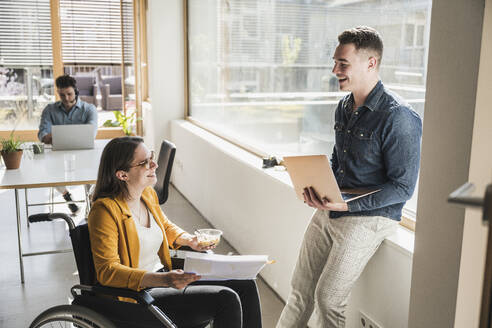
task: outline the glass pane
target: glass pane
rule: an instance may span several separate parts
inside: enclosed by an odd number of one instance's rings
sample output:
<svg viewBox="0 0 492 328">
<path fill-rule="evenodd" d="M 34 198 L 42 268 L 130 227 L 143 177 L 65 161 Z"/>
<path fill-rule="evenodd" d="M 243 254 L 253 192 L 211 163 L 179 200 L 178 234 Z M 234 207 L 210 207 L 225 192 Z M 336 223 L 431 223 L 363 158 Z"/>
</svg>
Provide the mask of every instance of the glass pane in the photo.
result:
<svg viewBox="0 0 492 328">
<path fill-rule="evenodd" d="M 22 68 L 0 67 L 0 130 L 34 130 L 38 129 L 39 121 L 42 111 L 47 104 L 54 101 L 53 74 L 51 67 L 30 67 Z"/>
<path fill-rule="evenodd" d="M 388 88 L 400 94 L 423 116 L 425 93 L 425 68 L 427 44 L 419 48 L 413 47 L 415 25 L 402 23 L 410 21 L 421 22 L 428 31 L 430 18 L 428 10 L 430 1 L 359 1 L 340 4 L 330 1 L 315 1 L 311 2 L 278 0 L 264 1 L 229 0 L 189 0 L 189 92 L 191 116 L 214 129 L 270 154 L 331 153 L 334 140 L 334 111 L 339 100 L 344 94 L 338 90 L 337 78 L 331 73 L 333 65 L 332 57 L 337 43 L 337 35 L 345 29 L 359 25 L 367 25 L 376 28 L 382 35 L 385 47 L 380 73 L 382 80 Z"/>
<path fill-rule="evenodd" d="M 380 71 L 380 76 L 386 87 L 404 97 L 423 118 L 424 109 L 427 53 L 428 40 L 425 36 L 429 29 L 431 0 L 389 1 L 383 0 L 367 1 L 241 0 L 190 0 L 188 22 L 190 115 L 215 131 L 270 154 L 289 154 L 318 153 L 331 154 L 334 142 L 334 111 L 338 102 L 344 94 L 338 90 L 337 78 L 331 73 L 333 66 L 332 57 L 337 44 L 337 36 L 345 29 L 360 25 L 372 26 L 382 34 L 385 48 Z M 422 25 L 417 32 L 417 43 L 423 40 L 420 47 L 414 47 L 415 25 Z"/>
</svg>

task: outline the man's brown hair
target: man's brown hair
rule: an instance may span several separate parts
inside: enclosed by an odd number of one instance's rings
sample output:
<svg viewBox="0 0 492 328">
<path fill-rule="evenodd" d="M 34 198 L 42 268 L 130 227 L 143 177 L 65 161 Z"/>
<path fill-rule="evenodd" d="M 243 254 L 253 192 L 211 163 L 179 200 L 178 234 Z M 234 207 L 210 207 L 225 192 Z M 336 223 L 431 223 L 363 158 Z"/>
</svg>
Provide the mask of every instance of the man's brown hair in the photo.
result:
<svg viewBox="0 0 492 328">
<path fill-rule="evenodd" d="M 382 59 L 383 51 L 383 42 L 381 37 L 379 33 L 373 28 L 365 26 L 360 26 L 343 31 L 338 37 L 339 43 L 343 45 L 353 43 L 356 49 L 357 50 L 361 49 L 375 52 L 378 63 L 377 64 L 378 68 Z"/>
</svg>

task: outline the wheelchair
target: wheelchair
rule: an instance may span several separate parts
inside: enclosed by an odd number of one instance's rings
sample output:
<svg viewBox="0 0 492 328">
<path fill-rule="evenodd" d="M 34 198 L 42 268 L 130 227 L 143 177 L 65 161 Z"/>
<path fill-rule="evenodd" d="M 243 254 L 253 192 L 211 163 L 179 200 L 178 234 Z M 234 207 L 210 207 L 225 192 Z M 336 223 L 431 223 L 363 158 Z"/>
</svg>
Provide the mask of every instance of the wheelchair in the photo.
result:
<svg viewBox="0 0 492 328">
<path fill-rule="evenodd" d="M 38 315 L 31 324 L 29 328 L 54 327 L 71 327 L 130 328 L 153 328 L 162 327 L 173 328 L 177 327 L 173 322 L 161 309 L 154 305 L 154 298 L 145 290 L 140 291 L 102 286 L 97 284 L 90 243 L 89 232 L 87 223 L 76 226 L 70 216 L 64 213 L 44 213 L 31 216 L 31 223 L 45 221 L 64 220 L 68 225 L 74 254 L 79 275 L 80 284 L 73 286 L 71 290 L 73 300 L 71 305 L 62 305 L 53 307 Z M 173 257 L 173 266 L 179 267 L 184 263 L 183 259 Z M 120 301 L 114 297 L 122 297 L 134 299 L 137 303 L 132 303 Z M 211 322 L 204 322 L 199 328 L 207 327 Z"/>
</svg>

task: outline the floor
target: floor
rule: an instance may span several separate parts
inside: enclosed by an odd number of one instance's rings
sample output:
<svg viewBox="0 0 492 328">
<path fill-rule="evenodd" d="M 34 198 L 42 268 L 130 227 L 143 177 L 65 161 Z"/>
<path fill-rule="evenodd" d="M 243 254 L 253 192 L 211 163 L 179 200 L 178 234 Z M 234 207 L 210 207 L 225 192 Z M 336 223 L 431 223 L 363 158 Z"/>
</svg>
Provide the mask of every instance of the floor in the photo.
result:
<svg viewBox="0 0 492 328">
<path fill-rule="evenodd" d="M 2 265 L 0 272 L 0 327 L 17 328 L 23 328 L 28 327 L 31 321 L 44 310 L 54 305 L 67 304 L 70 300 L 70 287 L 79 282 L 72 253 L 24 257 L 25 283 L 21 284 L 20 280 L 15 212 L 15 200 L 13 191 L 0 190 L 0 202 L 2 210 L 2 224 L 0 230 L 0 258 Z M 28 228 L 25 219 L 25 207 L 21 206 L 23 253 L 57 249 L 70 249 L 70 243 L 64 222 L 41 223 L 33 224 Z M 186 230 L 191 231 L 198 228 L 206 228 L 211 226 L 180 193 L 171 186 L 169 199 L 164 206 L 164 211 L 171 220 Z M 259 277 L 258 282 L 262 307 L 263 327 L 268 328 L 274 327 L 283 307 L 283 303 L 271 289 Z M 28 197 L 30 202 L 38 202 L 48 198 L 48 189 L 31 190 Z M 215 250 L 219 254 L 237 253 L 226 240 L 227 235 Z M 80 187 L 72 191 L 76 198 L 81 199 L 84 190 Z M 37 207 L 30 207 L 29 214 L 46 210 Z M 20 191 L 20 204 L 24 205 L 24 192 Z M 66 205 L 59 205 L 58 211 L 67 211 Z M 79 215 L 76 220 L 83 220 L 83 216 Z"/>
</svg>

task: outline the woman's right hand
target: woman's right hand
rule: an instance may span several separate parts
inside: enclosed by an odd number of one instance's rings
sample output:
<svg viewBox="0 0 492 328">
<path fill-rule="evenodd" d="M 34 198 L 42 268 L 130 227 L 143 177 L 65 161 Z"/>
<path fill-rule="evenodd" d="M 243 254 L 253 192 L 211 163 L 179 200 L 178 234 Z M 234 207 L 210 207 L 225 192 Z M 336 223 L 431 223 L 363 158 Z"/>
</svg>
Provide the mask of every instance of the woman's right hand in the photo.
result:
<svg viewBox="0 0 492 328">
<path fill-rule="evenodd" d="M 185 287 L 189 284 L 201 278 L 202 277 L 194 273 L 189 273 L 179 269 L 178 270 L 174 270 L 167 272 L 162 273 L 164 284 L 169 287 L 177 289 L 181 289 Z"/>
<path fill-rule="evenodd" d="M 141 287 L 145 288 L 154 287 L 171 287 L 177 289 L 181 289 L 185 287 L 189 284 L 201 278 L 201 276 L 194 273 L 189 273 L 179 269 L 166 272 L 149 272 L 145 273 L 141 283 Z"/>
</svg>

